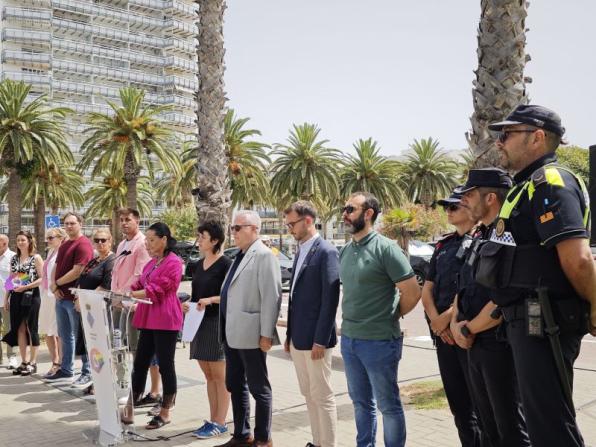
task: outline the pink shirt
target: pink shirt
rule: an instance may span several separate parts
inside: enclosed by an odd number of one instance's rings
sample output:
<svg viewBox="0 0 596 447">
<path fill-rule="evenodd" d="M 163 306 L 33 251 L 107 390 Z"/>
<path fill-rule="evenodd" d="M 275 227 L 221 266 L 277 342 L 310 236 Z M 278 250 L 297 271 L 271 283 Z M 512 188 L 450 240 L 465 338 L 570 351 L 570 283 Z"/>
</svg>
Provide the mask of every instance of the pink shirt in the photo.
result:
<svg viewBox="0 0 596 447">
<path fill-rule="evenodd" d="M 111 282 L 111 290 L 115 292 L 127 292 L 131 290 L 131 285 L 137 281 L 141 275 L 143 269 L 151 259 L 145 247 L 145 236 L 139 231 L 130 241 L 124 240 L 119 244 L 116 253 L 117 258 L 114 263 Z M 124 250 L 132 252 L 125 256 L 120 256 Z"/>
<path fill-rule="evenodd" d="M 170 252 L 156 267 L 156 259 L 152 259 L 145 267 L 138 281 L 131 285 L 131 291 L 144 289 L 146 296 L 153 304 L 138 303 L 132 322 L 133 326 L 139 329 L 178 330 L 182 329 L 183 314 L 177 294 L 182 275 L 182 262 L 176 254 Z"/>
</svg>

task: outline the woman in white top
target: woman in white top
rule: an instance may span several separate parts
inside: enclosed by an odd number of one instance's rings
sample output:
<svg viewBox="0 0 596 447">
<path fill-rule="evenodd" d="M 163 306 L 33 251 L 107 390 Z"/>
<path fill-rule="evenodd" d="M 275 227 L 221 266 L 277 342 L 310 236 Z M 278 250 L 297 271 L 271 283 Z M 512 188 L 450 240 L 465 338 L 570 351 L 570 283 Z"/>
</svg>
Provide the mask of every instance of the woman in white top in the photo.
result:
<svg viewBox="0 0 596 447">
<path fill-rule="evenodd" d="M 57 253 L 60 246 L 67 236 L 65 232 L 62 228 L 53 228 L 46 231 L 46 242 L 48 249 L 46 260 L 43 268 L 42 283 L 40 287 L 41 297 L 41 303 L 39 315 L 39 333 L 46 334 L 46 341 L 52 363 L 52 367 L 45 376 L 54 374 L 59 369 L 61 362 L 60 342 L 58 336 L 57 324 L 55 306 L 56 300 L 52 290 L 52 278 L 55 267 Z"/>
</svg>

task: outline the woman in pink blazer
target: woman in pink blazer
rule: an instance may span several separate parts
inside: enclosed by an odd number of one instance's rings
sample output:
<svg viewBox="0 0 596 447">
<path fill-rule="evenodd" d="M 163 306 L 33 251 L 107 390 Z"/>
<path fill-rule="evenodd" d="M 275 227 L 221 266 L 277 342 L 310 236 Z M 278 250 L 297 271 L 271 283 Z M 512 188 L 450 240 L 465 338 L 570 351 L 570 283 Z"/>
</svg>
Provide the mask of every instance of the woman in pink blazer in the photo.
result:
<svg viewBox="0 0 596 447">
<path fill-rule="evenodd" d="M 132 403 L 140 399 L 145 388 L 148 371 L 152 357 L 156 355 L 163 384 L 163 400 L 160 413 L 151 419 L 146 426 L 147 429 L 157 429 L 170 422 L 170 409 L 174 406 L 177 389 L 177 383 L 174 360 L 178 333 L 182 327 L 183 315 L 177 294 L 182 275 L 182 261 L 172 250 L 176 243 L 167 225 L 161 222 L 156 222 L 147 229 L 145 242 L 148 253 L 152 258 L 144 268 L 140 278 L 131 288 L 130 296 L 150 301 L 152 304 L 138 303 L 132 323 L 140 332 L 132 373 L 132 402 L 128 403 L 122 419 L 123 423 L 132 423 Z"/>
</svg>

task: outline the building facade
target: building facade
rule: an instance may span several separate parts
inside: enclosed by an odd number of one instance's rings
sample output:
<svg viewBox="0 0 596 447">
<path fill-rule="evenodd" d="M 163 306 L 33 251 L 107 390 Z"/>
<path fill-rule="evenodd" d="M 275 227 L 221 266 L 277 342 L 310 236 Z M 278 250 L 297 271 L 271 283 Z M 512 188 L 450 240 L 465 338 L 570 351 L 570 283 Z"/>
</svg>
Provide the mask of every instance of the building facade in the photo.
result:
<svg viewBox="0 0 596 447">
<path fill-rule="evenodd" d="M 31 95 L 47 94 L 53 107 L 60 106 L 68 107 L 77 113 L 68 118 L 66 129 L 70 146 L 77 160 L 80 146 L 85 137 L 82 132 L 85 127 L 85 114 L 89 112 L 111 112 L 106 99 L 117 102 L 119 87 L 130 86 L 145 90 L 147 103 L 168 104 L 173 108 L 162 117 L 182 138 L 191 138 L 196 132 L 193 95 L 197 88 L 197 71 L 195 45 L 197 6 L 190 0 L 0 0 L 2 16 L 0 24 L 1 77 L 25 82 L 32 85 Z M 6 207 L 0 207 L 0 231 L 5 230 Z M 157 202 L 155 212 L 159 211 L 161 203 Z"/>
</svg>

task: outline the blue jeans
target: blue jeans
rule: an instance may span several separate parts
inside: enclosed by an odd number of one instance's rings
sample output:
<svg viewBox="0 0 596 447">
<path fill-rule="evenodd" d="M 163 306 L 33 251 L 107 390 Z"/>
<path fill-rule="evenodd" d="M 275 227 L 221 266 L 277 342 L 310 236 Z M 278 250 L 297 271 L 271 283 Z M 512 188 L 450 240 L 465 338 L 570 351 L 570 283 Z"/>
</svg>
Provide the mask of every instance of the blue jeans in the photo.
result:
<svg viewBox="0 0 596 447">
<path fill-rule="evenodd" d="M 76 337 L 78 332 L 80 321 L 80 317 L 74 307 L 74 303 L 69 300 L 61 299 L 63 300 L 56 300 L 56 313 L 58 332 L 61 341 L 62 351 L 62 357 L 61 370 L 67 374 L 73 375 L 73 370 L 75 349 Z M 83 365 L 81 373 L 84 375 L 90 375 L 90 370 L 88 358 L 85 354 L 83 357 Z"/>
<path fill-rule="evenodd" d="M 353 339 L 342 334 L 341 341 L 341 349 L 347 380 L 349 394 L 354 406 L 357 431 L 357 447 L 374 447 L 375 443 L 377 427 L 376 413 L 377 405 L 383 417 L 384 433 L 384 443 L 386 447 L 404 447 L 406 438 L 405 419 L 397 382 L 397 376 L 398 364 L 402 354 L 403 341 L 402 337 L 390 340 L 373 340 Z"/>
</svg>

